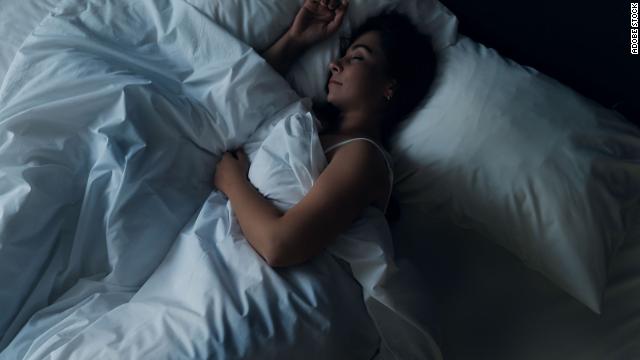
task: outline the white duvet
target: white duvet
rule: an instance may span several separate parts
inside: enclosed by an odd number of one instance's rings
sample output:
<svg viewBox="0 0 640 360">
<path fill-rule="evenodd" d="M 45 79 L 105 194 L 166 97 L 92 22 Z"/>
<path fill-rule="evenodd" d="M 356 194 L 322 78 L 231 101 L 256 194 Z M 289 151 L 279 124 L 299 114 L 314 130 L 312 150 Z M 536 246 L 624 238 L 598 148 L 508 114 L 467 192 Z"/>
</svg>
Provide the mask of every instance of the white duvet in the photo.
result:
<svg viewBox="0 0 640 360">
<path fill-rule="evenodd" d="M 266 265 L 244 238 L 227 199 L 211 185 L 213 171 L 222 151 L 244 145 L 252 162 L 249 178 L 256 187 L 283 210 L 293 205 L 308 191 L 326 163 L 309 106 L 256 53 L 182 0 L 129 1 L 95 1 L 84 2 L 66 1 L 29 36 L 12 62 L 0 90 L 0 359 L 170 358 L 255 359 L 364 359 L 377 358 L 418 359 L 441 358 L 428 330 L 426 293 L 394 265 L 389 231 L 382 212 L 370 207 L 328 251 L 304 265 L 275 271 Z"/>
</svg>

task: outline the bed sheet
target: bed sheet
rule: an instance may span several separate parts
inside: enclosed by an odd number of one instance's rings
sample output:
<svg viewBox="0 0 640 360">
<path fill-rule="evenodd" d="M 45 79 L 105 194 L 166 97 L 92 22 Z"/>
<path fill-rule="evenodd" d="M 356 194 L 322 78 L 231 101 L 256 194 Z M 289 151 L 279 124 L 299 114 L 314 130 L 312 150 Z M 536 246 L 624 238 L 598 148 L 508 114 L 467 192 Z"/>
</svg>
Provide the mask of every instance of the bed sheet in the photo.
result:
<svg viewBox="0 0 640 360">
<path fill-rule="evenodd" d="M 131 358 L 180 358 L 279 359 L 285 353 L 291 357 L 369 359 L 379 349 L 384 359 L 441 358 L 425 321 L 424 304 L 392 261 L 391 238 L 383 214 L 371 207 L 329 251 L 298 267 L 273 270 L 258 256 L 241 233 L 228 199 L 210 186 L 214 166 L 223 151 L 242 145 L 252 161 L 249 177 L 255 187 L 269 189 L 269 200 L 292 207 L 305 194 L 326 164 L 310 107 L 254 50 L 182 0 L 154 0 L 127 2 L 118 0 L 68 1 L 44 19 L 20 47 L 0 88 L 0 281 L 0 359 L 83 359 L 99 356 Z"/>
<path fill-rule="evenodd" d="M 222 151 L 243 143 L 251 157 L 270 127 L 264 125 L 307 109 L 292 89 L 257 53 L 180 0 L 156 1 L 69 1 L 45 18 L 25 41 L 12 62 L 0 91 L 0 273 L 0 348 L 0 358 L 88 358 L 97 355 L 129 358 L 152 357 L 195 358 L 278 358 L 277 351 L 305 351 L 316 345 L 320 358 L 347 352 L 346 339 L 361 334 L 368 338 L 355 347 L 354 357 L 369 359 L 379 341 L 361 300 L 354 296 L 361 291 L 343 266 L 328 256 L 306 268 L 280 275 L 261 260 L 239 233 L 225 197 L 210 186 L 214 166 Z M 322 293 L 330 288 L 352 296 L 329 296 Z M 360 329 L 337 336 L 329 335 L 354 327 Z M 352 325 L 335 323 L 337 318 L 348 319 Z M 345 305 L 331 309 L 334 300 Z M 279 89 L 268 96 L 263 89 Z M 334 318 L 338 309 L 349 312 Z M 207 33 L 206 41 L 193 41 Z"/>
<path fill-rule="evenodd" d="M 410 258 L 421 270 L 436 298 L 435 310 L 438 314 L 442 332 L 441 345 L 444 359 L 538 360 L 543 359 L 554 360 L 577 359 L 586 360 L 621 359 L 640 359 L 640 227 L 636 229 L 619 250 L 612 262 L 601 315 L 597 315 L 538 273 L 527 268 L 521 261 L 494 242 L 463 229 L 449 225 L 446 219 L 430 219 L 428 223 L 420 220 L 419 210 L 413 211 L 410 207 L 405 209 L 401 221 L 393 227 L 394 239 L 398 240 L 399 254 Z M 418 259 L 412 254 L 421 254 Z"/>
<path fill-rule="evenodd" d="M 37 25 L 61 0 L 0 0 L 0 82 L 1 84 L 9 66 L 21 44 Z"/>
</svg>

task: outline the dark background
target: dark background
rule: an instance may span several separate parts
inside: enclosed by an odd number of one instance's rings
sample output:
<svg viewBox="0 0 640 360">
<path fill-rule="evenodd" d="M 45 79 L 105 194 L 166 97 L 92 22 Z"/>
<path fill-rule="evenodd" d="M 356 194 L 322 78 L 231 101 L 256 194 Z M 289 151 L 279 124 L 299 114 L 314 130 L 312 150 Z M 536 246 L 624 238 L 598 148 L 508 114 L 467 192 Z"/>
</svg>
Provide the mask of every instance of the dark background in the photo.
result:
<svg viewBox="0 0 640 360">
<path fill-rule="evenodd" d="M 523 65 L 530 66 L 559 81 L 608 108 L 615 109 L 640 127 L 640 55 L 630 55 L 630 0 L 601 1 L 549 0 L 527 1 L 495 0 L 471 1 L 467 0 L 439 0 L 459 18 L 459 32 L 488 47 L 496 49 L 500 54 Z"/>
</svg>

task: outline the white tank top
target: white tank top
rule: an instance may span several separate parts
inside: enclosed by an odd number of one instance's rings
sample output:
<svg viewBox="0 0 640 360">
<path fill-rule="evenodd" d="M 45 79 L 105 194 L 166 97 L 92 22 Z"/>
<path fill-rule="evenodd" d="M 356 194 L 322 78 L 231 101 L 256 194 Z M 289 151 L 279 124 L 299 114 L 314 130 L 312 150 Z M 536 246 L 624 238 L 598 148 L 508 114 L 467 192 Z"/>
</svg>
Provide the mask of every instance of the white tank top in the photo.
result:
<svg viewBox="0 0 640 360">
<path fill-rule="evenodd" d="M 389 178 L 390 190 L 388 194 L 387 199 L 384 210 L 385 214 L 389 203 L 393 186 L 393 174 L 392 159 L 389 153 L 383 148 L 374 141 L 368 138 L 362 137 L 357 137 L 359 138 L 354 138 L 339 142 L 327 148 L 324 152 L 325 154 L 334 149 L 340 146 L 356 140 L 364 140 L 369 142 L 376 146 L 377 149 L 381 151 L 385 160 L 386 165 L 389 172 Z"/>
</svg>

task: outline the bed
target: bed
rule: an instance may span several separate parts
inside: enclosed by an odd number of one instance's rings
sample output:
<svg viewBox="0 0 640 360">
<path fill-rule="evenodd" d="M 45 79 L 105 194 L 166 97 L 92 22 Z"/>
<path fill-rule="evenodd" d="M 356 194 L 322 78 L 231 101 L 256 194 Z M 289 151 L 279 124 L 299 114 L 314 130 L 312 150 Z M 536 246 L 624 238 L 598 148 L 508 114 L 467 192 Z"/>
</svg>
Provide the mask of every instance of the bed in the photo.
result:
<svg viewBox="0 0 640 360">
<path fill-rule="evenodd" d="M 437 1 L 353 1 L 341 32 L 303 56 L 284 80 L 254 50 L 264 49 L 285 29 L 301 1 L 256 2 L 187 0 L 141 1 L 1 1 L 0 80 L 0 350 L 0 359 L 173 358 L 265 359 L 275 358 L 360 359 L 632 359 L 640 356 L 640 130 L 621 115 L 603 107 L 532 68 L 522 66 L 457 32 L 457 17 Z M 394 189 L 403 213 L 388 227 L 381 212 L 371 208 L 325 253 L 302 267 L 272 270 L 246 244 L 227 200 L 209 182 L 222 150 L 244 145 L 252 162 L 248 177 L 256 187 L 284 210 L 301 198 L 325 165 L 309 100 L 323 97 L 326 63 L 339 52 L 339 39 L 372 14 L 391 7 L 409 15 L 423 31 L 430 33 L 439 59 L 438 76 L 426 100 L 391 139 L 396 179 Z"/>
</svg>

